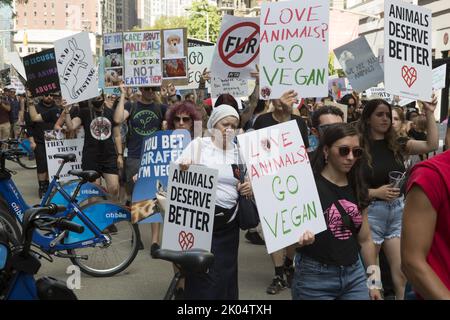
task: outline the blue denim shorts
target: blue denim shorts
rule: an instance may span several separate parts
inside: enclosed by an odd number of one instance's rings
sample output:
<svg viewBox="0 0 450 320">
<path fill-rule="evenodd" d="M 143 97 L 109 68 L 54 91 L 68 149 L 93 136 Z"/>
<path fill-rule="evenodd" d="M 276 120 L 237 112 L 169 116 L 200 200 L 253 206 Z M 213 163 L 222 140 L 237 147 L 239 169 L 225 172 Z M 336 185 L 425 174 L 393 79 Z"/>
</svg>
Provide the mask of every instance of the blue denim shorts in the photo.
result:
<svg viewBox="0 0 450 320">
<path fill-rule="evenodd" d="M 360 258 L 353 265 L 347 266 L 338 266 L 323 264 L 314 259 L 297 252 L 295 259 L 295 271 L 291 289 L 292 297 L 293 300 L 370 300 L 366 274 Z"/>
<path fill-rule="evenodd" d="M 373 201 L 368 208 L 368 219 L 372 234 L 372 238 L 375 244 L 380 245 L 387 239 L 399 238 L 401 234 L 401 228 L 404 205 L 403 196 L 391 202 L 385 201 Z"/>
</svg>

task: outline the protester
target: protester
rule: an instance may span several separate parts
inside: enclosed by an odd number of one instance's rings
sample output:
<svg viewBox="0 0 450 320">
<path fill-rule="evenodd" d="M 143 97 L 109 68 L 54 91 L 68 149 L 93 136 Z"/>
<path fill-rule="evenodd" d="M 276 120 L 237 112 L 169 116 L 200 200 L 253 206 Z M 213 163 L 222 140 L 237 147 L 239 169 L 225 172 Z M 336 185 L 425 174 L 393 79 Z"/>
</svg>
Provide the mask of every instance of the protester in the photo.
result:
<svg viewBox="0 0 450 320">
<path fill-rule="evenodd" d="M 403 197 L 400 192 L 400 188 L 392 184 L 389 175 L 392 171 L 405 172 L 404 156 L 430 152 L 438 148 L 438 132 L 433 113 L 436 107 L 437 100 L 434 96 L 431 103 L 424 103 L 427 119 L 427 128 L 428 134 L 427 141 L 403 140 L 401 145 L 392 125 L 392 109 L 390 104 L 381 99 L 375 99 L 368 102 L 364 110 L 358 125 L 363 138 L 363 146 L 368 155 L 365 167 L 365 178 L 369 186 L 369 196 L 372 201 L 369 207 L 369 221 L 371 228 L 373 241 L 376 245 L 378 254 L 382 246 L 389 263 L 397 299 L 403 299 L 406 280 L 400 269 L 400 246 L 401 224 L 403 209 Z"/>
<path fill-rule="evenodd" d="M 450 233 L 449 229 L 450 223 L 450 151 L 445 152 L 415 166 L 412 170 L 407 187 L 407 193 L 403 221 L 401 250 L 402 270 L 418 295 L 425 299 L 443 299 L 450 300 Z"/>
<path fill-rule="evenodd" d="M 392 109 L 392 124 L 394 129 L 396 133 L 399 137 L 407 137 L 408 135 L 406 128 L 406 121 L 404 113 L 403 108 L 397 106 Z"/>
<path fill-rule="evenodd" d="M 14 88 L 10 88 L 8 94 L 8 101 L 10 105 L 11 110 L 10 113 L 10 137 L 15 139 L 18 135 L 20 131 L 19 120 L 20 107 L 20 103 L 16 95 L 16 91 Z"/>
<path fill-rule="evenodd" d="M 233 107 L 228 105 L 220 105 L 214 109 L 206 127 L 212 131 L 210 137 L 198 138 L 192 141 L 187 147 L 177 162 L 180 163 L 180 168 L 185 170 L 192 164 L 202 165 L 219 170 L 215 209 L 214 228 L 212 239 L 211 251 L 214 255 L 214 262 L 207 274 L 188 274 L 185 281 L 185 299 L 232 300 L 238 299 L 238 261 L 239 229 L 236 218 L 238 195 L 251 196 L 252 191 L 250 182 L 240 183 L 233 175 L 232 164 L 239 163 L 239 158 L 237 146 L 234 142 L 235 135 L 239 125 L 239 115 Z"/>
<path fill-rule="evenodd" d="M 0 140 L 8 139 L 10 136 L 10 132 L 11 128 L 10 123 L 10 117 L 11 107 L 8 100 L 4 92 L 3 94 L 0 103 Z"/>
<path fill-rule="evenodd" d="M 256 120 L 253 127 L 256 130 L 263 128 L 265 128 L 292 120 L 296 121 L 306 149 L 309 147 L 308 136 L 308 129 L 306 124 L 302 118 L 291 114 L 294 103 L 298 103 L 297 93 L 291 90 L 284 93 L 280 99 L 270 101 L 274 107 L 274 111 L 260 115 Z M 276 294 L 287 287 L 290 287 L 293 275 L 293 260 L 295 253 L 295 246 L 290 246 L 283 250 L 274 251 L 271 255 L 275 270 L 275 275 L 266 291 L 269 294 Z"/>
<path fill-rule="evenodd" d="M 167 124 L 167 129 L 170 130 L 184 129 L 189 131 L 193 139 L 194 135 L 194 128 L 196 127 L 198 131 L 196 135 L 201 136 L 202 134 L 202 128 L 203 128 L 201 115 L 197 111 L 195 106 L 192 102 L 188 101 L 184 101 L 175 104 L 169 107 L 166 113 L 165 117 Z"/>
<path fill-rule="evenodd" d="M 317 187 L 327 226 L 327 230 L 316 235 L 314 241 L 303 236 L 300 240 L 295 259 L 295 274 L 292 286 L 292 297 L 296 300 L 331 300 L 354 300 L 381 299 L 380 291 L 374 288 L 369 290 L 364 266 L 372 266 L 376 264 L 376 250 L 372 240 L 368 219 L 367 208 L 369 203 L 368 190 L 362 177 L 361 159 L 364 154 L 358 133 L 354 127 L 348 124 L 333 124 L 323 132 L 319 146 L 312 161 L 312 165 Z M 359 259 L 360 246 L 364 264 Z"/>
</svg>

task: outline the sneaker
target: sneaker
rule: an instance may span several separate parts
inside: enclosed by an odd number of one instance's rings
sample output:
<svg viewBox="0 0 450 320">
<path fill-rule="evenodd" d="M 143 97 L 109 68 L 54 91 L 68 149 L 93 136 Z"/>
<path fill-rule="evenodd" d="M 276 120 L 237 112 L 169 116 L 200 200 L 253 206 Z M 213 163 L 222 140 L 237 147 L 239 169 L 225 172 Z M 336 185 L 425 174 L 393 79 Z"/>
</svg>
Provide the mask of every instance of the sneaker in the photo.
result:
<svg viewBox="0 0 450 320">
<path fill-rule="evenodd" d="M 245 238 L 251 243 L 257 245 L 265 245 L 265 241 L 261 238 L 258 232 L 253 232 L 247 231 L 246 235 L 245 233 Z"/>
<path fill-rule="evenodd" d="M 158 243 L 154 243 L 151 245 L 150 254 L 153 258 L 155 253 L 155 252 L 160 249 L 160 247 Z"/>
<path fill-rule="evenodd" d="M 272 281 L 272 282 L 266 290 L 267 294 L 271 294 L 273 295 L 279 293 L 279 292 L 287 287 L 286 281 L 280 277 L 279 276 L 275 276 Z"/>
<path fill-rule="evenodd" d="M 285 265 L 284 274 L 285 272 L 287 287 L 290 288 L 291 288 L 292 283 L 295 271 L 294 267 L 292 266 L 286 267 Z"/>
</svg>

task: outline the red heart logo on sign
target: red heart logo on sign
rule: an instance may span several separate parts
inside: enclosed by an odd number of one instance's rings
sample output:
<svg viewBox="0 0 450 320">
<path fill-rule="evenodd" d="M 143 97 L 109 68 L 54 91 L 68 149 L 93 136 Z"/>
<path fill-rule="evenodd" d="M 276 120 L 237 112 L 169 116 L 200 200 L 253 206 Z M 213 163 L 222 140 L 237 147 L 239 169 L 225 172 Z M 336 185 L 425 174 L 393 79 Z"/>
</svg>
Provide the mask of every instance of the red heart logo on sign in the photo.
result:
<svg viewBox="0 0 450 320">
<path fill-rule="evenodd" d="M 406 84 L 410 87 L 414 84 L 417 79 L 417 70 L 413 67 L 409 68 L 408 66 L 403 66 L 402 69 L 402 76 Z"/>
<path fill-rule="evenodd" d="M 178 241 L 182 250 L 187 250 L 192 248 L 194 244 L 194 235 L 191 233 L 186 233 L 183 231 L 182 230 L 179 234 L 179 239 Z"/>
</svg>

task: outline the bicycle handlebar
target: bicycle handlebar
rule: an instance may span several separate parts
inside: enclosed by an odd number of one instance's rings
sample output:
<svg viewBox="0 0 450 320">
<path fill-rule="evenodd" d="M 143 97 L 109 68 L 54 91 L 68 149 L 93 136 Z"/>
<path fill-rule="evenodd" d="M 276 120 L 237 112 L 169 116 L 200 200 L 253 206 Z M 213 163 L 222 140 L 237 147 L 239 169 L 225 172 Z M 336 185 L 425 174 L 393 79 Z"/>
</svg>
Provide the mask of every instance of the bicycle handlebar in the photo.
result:
<svg viewBox="0 0 450 320">
<path fill-rule="evenodd" d="M 66 219 L 62 218 L 59 218 L 61 219 L 57 222 L 55 224 L 56 227 L 62 230 L 66 230 L 81 234 L 82 233 L 84 232 L 84 226 L 80 225 Z"/>
</svg>

